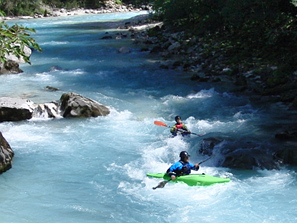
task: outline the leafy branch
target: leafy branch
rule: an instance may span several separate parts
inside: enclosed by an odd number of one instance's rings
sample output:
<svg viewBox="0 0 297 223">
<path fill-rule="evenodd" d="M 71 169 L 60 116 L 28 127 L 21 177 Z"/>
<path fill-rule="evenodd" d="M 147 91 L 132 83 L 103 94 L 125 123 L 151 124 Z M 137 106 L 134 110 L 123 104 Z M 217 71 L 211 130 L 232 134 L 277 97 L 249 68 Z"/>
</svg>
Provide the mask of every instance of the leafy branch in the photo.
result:
<svg viewBox="0 0 297 223">
<path fill-rule="evenodd" d="M 29 32 L 35 33 L 35 29 L 25 27 L 21 25 L 16 24 L 10 27 L 4 22 L 0 22 L 0 62 L 5 63 L 7 60 L 7 56 L 10 55 L 15 55 L 18 59 L 22 58 L 25 62 L 31 64 L 30 59 L 29 60 L 30 55 L 26 55 L 25 51 L 25 47 L 32 48 L 41 52 L 42 50 L 33 38 L 31 37 L 30 36 Z"/>
</svg>

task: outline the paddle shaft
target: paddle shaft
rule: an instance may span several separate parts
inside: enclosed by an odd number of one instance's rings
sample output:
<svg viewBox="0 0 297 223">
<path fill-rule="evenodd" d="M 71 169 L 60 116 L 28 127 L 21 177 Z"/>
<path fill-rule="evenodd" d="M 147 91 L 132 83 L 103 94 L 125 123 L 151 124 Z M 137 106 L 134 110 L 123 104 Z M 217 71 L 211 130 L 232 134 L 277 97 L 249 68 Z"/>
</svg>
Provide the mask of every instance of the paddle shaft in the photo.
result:
<svg viewBox="0 0 297 223">
<path fill-rule="evenodd" d="M 215 156 L 214 153 L 213 155 L 206 159 L 200 162 L 199 161 L 199 165 L 207 161 Z"/>
</svg>

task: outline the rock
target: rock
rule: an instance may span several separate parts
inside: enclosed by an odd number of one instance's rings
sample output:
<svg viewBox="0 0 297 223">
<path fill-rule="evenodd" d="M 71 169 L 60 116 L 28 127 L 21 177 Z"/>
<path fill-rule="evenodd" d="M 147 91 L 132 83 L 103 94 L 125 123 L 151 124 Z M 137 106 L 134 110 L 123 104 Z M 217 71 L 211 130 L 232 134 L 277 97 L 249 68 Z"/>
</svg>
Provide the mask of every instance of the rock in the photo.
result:
<svg viewBox="0 0 297 223">
<path fill-rule="evenodd" d="M 179 42 L 175 42 L 168 47 L 168 51 L 172 51 L 180 49 L 181 45 Z"/>
<path fill-rule="evenodd" d="M 293 101 L 289 109 L 290 110 L 297 110 L 297 96 L 296 96 Z"/>
<path fill-rule="evenodd" d="M 0 74 L 13 74 L 22 73 L 23 71 L 19 68 L 19 64 L 22 63 L 26 63 L 26 62 L 22 56 L 20 57 L 18 57 L 12 54 L 9 54 L 4 56 L 8 60 L 3 64 L 4 63 L 0 63 Z M 24 53 L 28 58 L 32 54 L 32 50 L 29 47 L 25 46 L 24 47 Z"/>
<path fill-rule="evenodd" d="M 117 51 L 120 53 L 127 54 L 125 53 L 129 53 L 132 51 L 127 47 L 122 47 Z"/>
<path fill-rule="evenodd" d="M 40 104 L 38 105 L 34 112 L 34 117 L 54 118 L 60 118 L 61 116 L 60 112 L 59 103 L 57 102 L 50 102 L 52 103 L 48 103 Z"/>
<path fill-rule="evenodd" d="M 113 37 L 109 35 L 108 36 L 104 36 L 100 38 L 102 39 L 113 39 Z"/>
<path fill-rule="evenodd" d="M 284 141 L 290 140 L 297 141 L 297 131 L 292 131 L 290 132 L 286 130 L 287 131 L 280 132 L 275 134 L 275 138 L 279 140 L 286 140 Z"/>
<path fill-rule="evenodd" d="M 139 25 L 130 27 L 130 29 L 128 30 L 133 31 L 141 31 L 146 30 L 153 29 L 157 27 L 159 29 L 161 29 L 163 25 L 163 22 L 156 22 L 158 23 L 154 23 Z"/>
<path fill-rule="evenodd" d="M 12 54 L 8 54 L 10 55 L 5 56 L 7 60 L 16 61 L 14 62 L 21 63 L 26 63 L 22 56 L 20 58 Z M 25 56 L 30 57 L 32 53 L 32 51 L 28 46 L 24 46 L 24 52 Z"/>
<path fill-rule="evenodd" d="M 269 170 L 274 169 L 278 169 L 278 162 L 276 162 L 272 151 L 268 148 L 262 148 L 263 146 L 250 142 L 238 141 L 231 141 L 227 139 L 219 138 L 214 138 L 213 137 L 204 139 L 198 152 L 204 155 L 215 155 L 219 154 L 219 161 L 218 165 L 225 167 L 239 169 L 267 169 Z"/>
<path fill-rule="evenodd" d="M 57 65 L 55 66 L 51 66 L 50 68 L 50 72 L 59 71 L 63 70 L 63 68 Z"/>
<path fill-rule="evenodd" d="M 10 146 L 6 140 L 3 136 L 1 132 L 0 133 L 0 174 L 6 171 L 12 167 L 12 161 L 14 154 L 14 153 Z"/>
<path fill-rule="evenodd" d="M 47 89 L 51 91 L 58 91 L 59 89 L 55 87 L 50 86 L 46 86 L 46 90 Z"/>
<path fill-rule="evenodd" d="M 0 63 L 0 74 L 16 74 L 24 72 L 19 68 L 19 64 L 15 61 L 9 60 L 4 63 L 5 64 Z"/>
<path fill-rule="evenodd" d="M 253 148 L 251 149 L 239 149 L 234 151 L 227 154 L 222 164 L 223 167 L 226 167 L 240 169 L 249 169 L 251 170 L 260 168 L 261 169 L 267 169 L 269 170 L 274 169 L 278 169 L 277 165 L 274 161 L 272 154 L 270 155 L 259 149 Z"/>
<path fill-rule="evenodd" d="M 81 96 L 75 93 L 65 93 L 60 97 L 62 116 L 65 117 L 90 117 L 105 116 L 109 114 L 110 112 L 108 108 L 101 104 L 97 102 L 87 98 Z"/>
<path fill-rule="evenodd" d="M 27 99 L 23 99 L 6 97 L 1 97 L 0 100 L 0 122 L 9 121 L 20 121 L 25 120 L 33 118 L 32 117 L 33 112 L 36 107 L 36 105 L 31 101 Z"/>
<path fill-rule="evenodd" d="M 9 121 L 20 121 L 30 119 L 33 117 L 56 118 L 67 117 L 90 117 L 105 116 L 110 113 L 109 109 L 103 105 L 90 99 L 86 98 L 75 93 L 66 93 L 61 96 L 60 101 L 53 102 L 40 104 L 35 104 L 31 101 L 26 99 L 13 98 L 5 97 L 0 98 L 0 122 Z"/>
<path fill-rule="evenodd" d="M 203 154 L 204 155 L 212 155 L 213 151 L 213 150 L 215 146 L 216 145 L 222 142 L 223 141 L 222 139 L 218 139 L 213 137 L 209 138 L 204 138 L 202 141 L 202 142 L 200 146 L 199 153 Z"/>
<path fill-rule="evenodd" d="M 284 164 L 295 165 L 296 167 L 297 163 L 297 152 L 296 145 L 294 145 L 290 148 L 285 148 L 278 151 L 274 154 L 275 158 L 279 161 Z"/>
</svg>

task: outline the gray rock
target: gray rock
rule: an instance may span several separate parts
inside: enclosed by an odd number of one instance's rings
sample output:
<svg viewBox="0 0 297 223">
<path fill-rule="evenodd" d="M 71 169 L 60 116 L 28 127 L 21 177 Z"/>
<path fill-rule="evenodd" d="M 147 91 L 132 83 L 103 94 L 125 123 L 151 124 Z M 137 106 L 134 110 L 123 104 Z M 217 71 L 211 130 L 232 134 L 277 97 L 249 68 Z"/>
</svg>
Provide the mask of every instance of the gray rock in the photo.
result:
<svg viewBox="0 0 297 223">
<path fill-rule="evenodd" d="M 37 108 L 34 111 L 34 115 L 32 116 L 36 117 L 53 118 L 60 118 L 61 116 L 61 112 L 59 107 L 59 103 L 57 102 L 52 102 L 50 103 L 38 104 Z"/>
<path fill-rule="evenodd" d="M 34 104 L 32 101 L 24 99 L 5 97 L 0 98 L 0 122 L 9 121 L 20 121 L 30 119 L 33 117 L 56 118 L 67 117 L 90 117 L 105 116 L 110 113 L 109 109 L 105 106 L 97 102 L 90 99 L 84 97 L 75 93 L 66 93 L 61 96 L 60 101 L 38 104 Z"/>
<path fill-rule="evenodd" d="M 182 45 L 178 42 L 175 42 L 168 47 L 168 51 L 178 50 L 181 46 Z"/>
<path fill-rule="evenodd" d="M 87 98 L 81 96 L 81 95 L 74 93 L 64 93 L 60 98 L 62 115 L 64 117 L 90 117 L 105 116 L 109 114 L 111 112 L 108 108 L 101 104 L 97 102 Z"/>
<path fill-rule="evenodd" d="M 23 57 L 21 56 L 22 57 L 18 57 L 12 54 L 8 54 L 10 55 L 6 55 L 6 58 L 9 60 L 16 61 L 14 62 L 21 63 L 26 63 Z M 28 46 L 24 46 L 24 54 L 28 57 L 30 57 L 32 53 L 32 51 Z M 15 44 L 18 45 L 20 44 Z"/>
<path fill-rule="evenodd" d="M 130 53 L 131 52 L 130 48 L 126 47 L 121 47 L 118 51 L 118 52 L 123 54 Z"/>
<path fill-rule="evenodd" d="M 0 133 L 0 174 L 6 171 L 12 167 L 12 161 L 14 154 L 14 153 L 10 146 L 6 140 L 3 136 L 1 132 Z"/>
<path fill-rule="evenodd" d="M 24 72 L 19 68 L 19 63 L 15 61 L 9 60 L 7 61 L 3 64 L 4 63 L 0 63 L 0 74 L 16 74 Z"/>
<path fill-rule="evenodd" d="M 31 119 L 32 117 L 33 112 L 36 107 L 36 106 L 32 101 L 25 99 L 14 98 L 6 97 L 1 97 L 0 100 L 0 122 L 9 121 L 20 121 L 22 120 Z"/>
</svg>

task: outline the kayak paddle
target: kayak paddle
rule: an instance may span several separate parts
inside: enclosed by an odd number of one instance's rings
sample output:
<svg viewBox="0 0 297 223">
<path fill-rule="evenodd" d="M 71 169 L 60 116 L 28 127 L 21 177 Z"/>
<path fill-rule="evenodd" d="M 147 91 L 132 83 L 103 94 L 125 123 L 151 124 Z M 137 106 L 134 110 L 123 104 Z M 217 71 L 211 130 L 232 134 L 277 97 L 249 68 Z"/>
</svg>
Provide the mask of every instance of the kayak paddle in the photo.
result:
<svg viewBox="0 0 297 223">
<path fill-rule="evenodd" d="M 173 127 L 169 126 L 166 124 L 160 121 L 154 121 L 154 124 L 159 126 L 171 128 Z M 196 135 L 201 137 L 201 136 L 205 135 L 205 133 L 203 134 L 199 134 L 191 132 L 190 134 Z M 180 130 L 179 130 L 177 131 L 184 132 Z"/>
<path fill-rule="evenodd" d="M 158 188 L 164 188 L 164 187 L 168 182 L 172 180 L 173 179 L 168 179 L 170 180 L 160 182 L 158 185 L 152 188 L 154 190 Z M 207 161 L 215 156 L 214 153 L 213 155 L 206 159 L 200 162 L 199 161 L 199 165 Z"/>
</svg>

